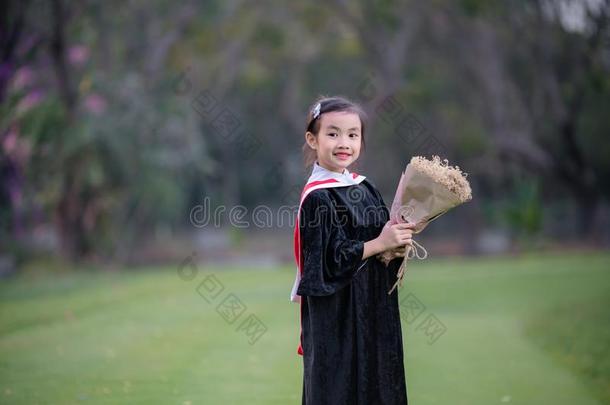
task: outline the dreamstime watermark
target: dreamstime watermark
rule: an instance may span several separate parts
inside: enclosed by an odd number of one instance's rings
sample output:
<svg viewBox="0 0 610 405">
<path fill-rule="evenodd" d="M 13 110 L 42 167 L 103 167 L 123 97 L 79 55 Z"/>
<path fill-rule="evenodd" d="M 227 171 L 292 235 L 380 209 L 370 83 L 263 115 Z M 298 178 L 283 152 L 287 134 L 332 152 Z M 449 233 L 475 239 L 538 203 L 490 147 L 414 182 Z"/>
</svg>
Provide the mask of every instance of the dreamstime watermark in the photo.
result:
<svg viewBox="0 0 610 405">
<path fill-rule="evenodd" d="M 262 146 L 261 140 L 253 133 L 245 129 L 237 115 L 226 105 L 218 100 L 209 89 L 199 89 L 191 99 L 190 103 L 192 108 L 200 117 L 205 124 L 212 128 L 214 132 L 230 143 L 237 153 L 240 158 L 245 159 L 252 157 L 257 150 Z M 174 93 L 180 96 L 190 96 L 193 89 L 191 78 L 189 76 L 190 67 L 186 67 L 173 81 L 173 87 Z"/>
<path fill-rule="evenodd" d="M 226 105 L 218 100 L 210 90 L 205 88 L 198 91 L 194 91 L 193 81 L 189 74 L 192 67 L 188 66 L 173 79 L 173 90 L 176 95 L 189 98 L 192 109 L 198 114 L 204 124 L 208 125 L 216 135 L 229 142 L 235 149 L 240 158 L 244 160 L 253 158 L 263 145 L 262 141 L 253 133 L 245 130 L 239 117 Z M 270 167 L 263 178 L 265 186 L 271 190 L 276 190 L 284 185 L 281 180 L 285 171 L 282 163 L 278 162 Z M 301 190 L 298 186 L 287 187 L 280 200 L 284 203 L 298 200 Z"/>
<path fill-rule="evenodd" d="M 285 170 L 284 163 L 279 162 L 271 166 L 270 166 L 263 179 L 265 187 L 269 190 L 276 190 L 282 187 L 284 183 L 280 180 L 284 177 Z M 302 186 L 293 185 L 287 187 L 284 191 L 280 191 L 280 202 L 285 204 L 291 202 L 298 201 L 303 188 Z"/>
<path fill-rule="evenodd" d="M 419 331 L 423 332 L 427 339 L 427 343 L 430 345 L 434 343 L 447 331 L 447 327 L 432 313 L 428 313 L 415 327 L 415 331 Z M 400 300 L 400 317 L 408 324 L 413 324 L 426 310 L 425 305 L 410 291 L 405 297 Z"/>
<path fill-rule="evenodd" d="M 255 314 L 251 313 L 244 317 L 241 316 L 247 311 L 247 307 L 241 299 L 233 292 L 224 293 L 226 289 L 223 283 L 212 273 L 205 276 L 196 287 L 196 291 L 208 304 L 215 305 L 215 310 L 223 319 L 229 325 L 233 325 L 238 319 L 242 318 L 241 322 L 237 325 L 235 331 L 242 333 L 247 337 L 249 345 L 254 345 L 266 332 L 268 328 Z M 190 282 L 197 278 L 199 271 L 194 259 L 197 253 L 193 253 L 181 262 L 177 269 L 177 274 L 183 281 Z"/>
<path fill-rule="evenodd" d="M 238 205 L 230 207 L 219 205 L 212 209 L 210 198 L 206 196 L 202 203 L 192 207 L 189 214 L 189 221 L 196 229 L 210 226 L 220 228 L 227 223 L 231 226 L 237 228 L 257 228 L 266 229 L 270 228 L 295 227 L 299 205 L 282 205 L 275 209 L 265 205 L 259 205 L 250 210 L 245 205 Z M 355 228 L 364 225 L 382 227 L 387 221 L 386 207 L 381 206 L 367 205 L 363 203 L 357 205 L 368 196 L 359 188 L 351 188 L 345 194 L 347 202 L 343 204 L 336 203 L 330 199 L 327 204 L 321 203 L 322 199 L 310 198 L 305 200 L 299 222 L 302 226 L 315 228 L 320 226 L 343 227 L 349 225 Z M 402 206 L 397 213 L 407 219 L 412 214 L 413 210 L 412 206 Z"/>
<path fill-rule="evenodd" d="M 373 109 L 378 116 L 388 124 L 392 126 L 394 133 L 404 140 L 412 148 L 411 152 L 415 155 L 429 156 L 434 154 L 439 155 L 446 156 L 448 151 L 445 145 L 436 137 L 411 113 L 402 105 L 394 95 L 390 95 L 373 105 Z M 358 97 L 367 103 L 371 103 L 379 94 L 378 78 L 373 74 L 369 74 L 360 81 L 357 85 L 357 91 Z"/>
</svg>

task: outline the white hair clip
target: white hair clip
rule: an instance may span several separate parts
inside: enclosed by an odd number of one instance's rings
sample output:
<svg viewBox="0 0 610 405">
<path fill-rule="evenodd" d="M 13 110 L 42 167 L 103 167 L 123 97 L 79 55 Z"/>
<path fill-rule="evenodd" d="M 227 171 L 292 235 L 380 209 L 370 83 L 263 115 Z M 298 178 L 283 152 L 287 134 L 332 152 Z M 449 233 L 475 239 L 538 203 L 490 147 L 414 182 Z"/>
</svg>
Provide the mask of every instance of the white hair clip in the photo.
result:
<svg viewBox="0 0 610 405">
<path fill-rule="evenodd" d="M 312 120 L 315 120 L 320 114 L 321 107 L 321 103 L 317 103 L 312 112 Z"/>
</svg>

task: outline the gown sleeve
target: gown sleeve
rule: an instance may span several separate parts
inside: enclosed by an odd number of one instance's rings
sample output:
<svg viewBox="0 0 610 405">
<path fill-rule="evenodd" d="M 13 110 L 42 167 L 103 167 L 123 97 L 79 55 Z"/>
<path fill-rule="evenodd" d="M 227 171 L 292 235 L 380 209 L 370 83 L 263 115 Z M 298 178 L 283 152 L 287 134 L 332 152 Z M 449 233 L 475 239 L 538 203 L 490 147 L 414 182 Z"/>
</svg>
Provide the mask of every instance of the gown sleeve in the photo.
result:
<svg viewBox="0 0 610 405">
<path fill-rule="evenodd" d="M 362 260 L 364 248 L 364 241 L 348 238 L 344 228 L 345 224 L 341 223 L 335 207 L 327 194 L 322 190 L 313 192 L 304 199 L 301 209 L 299 223 L 301 247 L 303 258 L 302 277 L 297 291 L 297 295 L 324 296 L 333 294 L 348 284 L 356 273 L 368 260 Z"/>
</svg>

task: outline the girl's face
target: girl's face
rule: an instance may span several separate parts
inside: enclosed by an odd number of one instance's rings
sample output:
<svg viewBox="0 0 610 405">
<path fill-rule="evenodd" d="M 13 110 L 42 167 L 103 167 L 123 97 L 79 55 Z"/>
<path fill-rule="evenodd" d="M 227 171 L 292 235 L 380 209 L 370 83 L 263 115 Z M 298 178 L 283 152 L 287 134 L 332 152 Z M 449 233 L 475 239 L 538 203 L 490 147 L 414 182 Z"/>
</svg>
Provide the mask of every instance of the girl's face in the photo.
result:
<svg viewBox="0 0 610 405">
<path fill-rule="evenodd" d="M 316 136 L 310 132 L 306 132 L 306 140 L 310 147 L 316 150 L 318 164 L 328 170 L 343 173 L 345 169 L 351 164 L 356 161 L 359 156 L 361 145 L 361 122 L 358 114 L 350 112 L 340 112 L 336 111 L 321 114 L 320 119 L 320 130 Z"/>
</svg>

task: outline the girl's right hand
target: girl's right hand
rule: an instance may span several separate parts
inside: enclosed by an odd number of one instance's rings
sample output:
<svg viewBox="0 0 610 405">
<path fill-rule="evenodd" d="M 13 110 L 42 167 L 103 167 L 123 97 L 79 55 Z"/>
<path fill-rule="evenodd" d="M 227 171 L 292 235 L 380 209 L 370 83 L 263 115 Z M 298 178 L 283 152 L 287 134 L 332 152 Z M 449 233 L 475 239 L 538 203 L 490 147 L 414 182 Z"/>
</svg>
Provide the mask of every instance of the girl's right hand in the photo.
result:
<svg viewBox="0 0 610 405">
<path fill-rule="evenodd" d="M 383 250 L 391 249 L 402 246 L 412 245 L 412 234 L 415 224 L 407 223 L 390 224 L 389 220 L 384 226 L 378 238 L 379 242 L 384 248 Z"/>
</svg>

